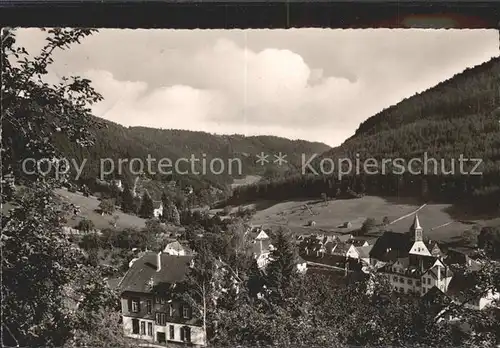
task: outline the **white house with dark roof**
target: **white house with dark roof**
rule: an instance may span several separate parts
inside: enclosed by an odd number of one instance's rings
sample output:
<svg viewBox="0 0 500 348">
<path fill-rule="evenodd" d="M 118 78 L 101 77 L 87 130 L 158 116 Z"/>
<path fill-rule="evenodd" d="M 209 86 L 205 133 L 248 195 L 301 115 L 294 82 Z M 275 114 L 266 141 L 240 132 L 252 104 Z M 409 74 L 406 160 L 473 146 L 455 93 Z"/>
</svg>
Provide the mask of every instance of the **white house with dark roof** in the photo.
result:
<svg viewBox="0 0 500 348">
<path fill-rule="evenodd" d="M 179 241 L 175 241 L 166 245 L 163 251 L 164 253 L 169 255 L 180 256 L 193 255 L 193 251 L 188 247 L 184 245 L 182 245 Z"/>
<path fill-rule="evenodd" d="M 432 250 L 430 251 L 423 238 L 423 229 L 421 225 L 417 214 L 415 214 L 414 220 L 408 233 L 385 232 L 381 237 L 377 239 L 370 252 L 370 257 L 373 261 L 373 263 L 379 265 L 378 272 L 385 274 L 390 281 L 395 291 L 408 294 L 423 295 L 429 291 L 432 287 L 436 287 L 443 292 L 446 293 L 453 276 L 453 273 L 443 260 L 442 254 L 434 245 Z"/>
<path fill-rule="evenodd" d="M 193 316 L 191 308 L 188 304 L 176 299 L 167 289 L 184 280 L 194 256 L 169 255 L 165 253 L 147 252 L 133 262 L 118 286 L 121 298 L 122 316 L 124 333 L 128 337 L 156 344 L 165 345 L 169 343 L 196 345 L 206 346 L 206 335 L 202 327 L 202 322 L 200 318 Z M 159 286 L 163 291 L 155 291 Z"/>
<path fill-rule="evenodd" d="M 158 219 L 163 215 L 164 211 L 163 203 L 160 201 L 154 201 L 153 204 L 153 213 L 154 217 Z"/>
<path fill-rule="evenodd" d="M 265 269 L 271 260 L 271 253 L 274 247 L 271 243 L 271 240 L 268 234 L 267 234 L 261 227 L 250 232 L 250 238 L 253 238 L 252 243 L 252 251 L 257 264 L 260 269 Z M 297 270 L 301 273 L 305 273 L 307 270 L 307 262 L 299 256 L 296 261 Z"/>
</svg>

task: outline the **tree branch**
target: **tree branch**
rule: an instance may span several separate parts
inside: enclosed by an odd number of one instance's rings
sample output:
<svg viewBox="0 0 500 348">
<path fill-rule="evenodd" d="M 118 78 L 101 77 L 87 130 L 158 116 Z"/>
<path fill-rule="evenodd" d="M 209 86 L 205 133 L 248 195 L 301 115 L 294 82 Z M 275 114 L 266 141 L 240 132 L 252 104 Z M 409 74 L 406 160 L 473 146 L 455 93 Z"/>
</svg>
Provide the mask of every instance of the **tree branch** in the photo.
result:
<svg viewBox="0 0 500 348">
<path fill-rule="evenodd" d="M 17 339 L 10 329 L 7 325 L 8 324 L 3 323 L 3 325 L 2 326 L 6 328 L 9 333 L 9 335 L 13 338 L 16 343 L 16 347 L 20 347 L 19 341 Z M 4 346 L 4 341 L 3 343 L 4 337 L 4 335 L 2 335 L 2 346 Z"/>
</svg>

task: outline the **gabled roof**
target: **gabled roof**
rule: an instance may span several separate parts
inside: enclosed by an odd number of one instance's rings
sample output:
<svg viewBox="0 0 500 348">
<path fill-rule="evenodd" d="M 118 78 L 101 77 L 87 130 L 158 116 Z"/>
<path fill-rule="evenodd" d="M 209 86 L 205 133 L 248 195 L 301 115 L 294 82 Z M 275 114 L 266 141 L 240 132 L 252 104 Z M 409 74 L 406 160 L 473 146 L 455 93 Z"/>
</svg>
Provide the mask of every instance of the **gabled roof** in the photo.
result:
<svg viewBox="0 0 500 348">
<path fill-rule="evenodd" d="M 334 248 L 333 247 L 332 253 L 337 254 L 345 255 L 349 249 L 351 245 L 346 243 L 337 243 Z"/>
<path fill-rule="evenodd" d="M 183 281 L 189 269 L 189 265 L 194 256 L 175 256 L 161 253 L 161 270 L 157 272 L 157 253 L 153 252 L 147 252 L 140 258 L 133 263 L 118 286 L 121 293 L 126 291 L 148 293 L 151 291 L 150 285 L 151 279 L 154 286 L 163 283 L 171 284 Z"/>
<path fill-rule="evenodd" d="M 340 235 L 336 236 L 336 239 L 341 242 L 346 242 L 352 238 L 352 235 L 348 234 L 344 235 Z"/>
<path fill-rule="evenodd" d="M 359 256 L 359 258 L 369 258 L 369 254 L 373 246 L 369 245 L 370 246 L 358 247 L 356 248 Z"/>
<path fill-rule="evenodd" d="M 354 246 L 355 247 L 360 247 L 365 244 L 365 241 L 352 239 L 348 241 L 347 242 L 347 243 Z"/>
<path fill-rule="evenodd" d="M 333 249 L 336 245 L 336 243 L 332 241 L 327 241 L 324 245 L 325 252 L 328 254 L 332 254 L 331 253 Z"/>
<path fill-rule="evenodd" d="M 263 230 L 261 230 L 257 236 L 254 238 L 257 240 L 265 240 L 269 239 L 269 237 L 265 231 Z"/>
<path fill-rule="evenodd" d="M 252 245 L 252 250 L 254 254 L 254 255 L 258 255 L 271 252 L 270 251 L 271 242 L 269 239 L 266 239 L 262 240 L 256 240 Z"/>
<path fill-rule="evenodd" d="M 383 235 L 378 238 L 374 244 L 372 249 L 370 252 L 371 257 L 381 261 L 388 261 L 395 260 L 398 258 L 407 257 L 412 246 L 412 242 L 409 234 L 405 233 L 399 233 L 387 231 L 383 233 Z"/>
<path fill-rule="evenodd" d="M 171 249 L 178 251 L 184 251 L 189 254 L 193 253 L 192 252 L 192 250 L 188 247 L 184 245 L 183 245 L 178 241 L 176 240 L 166 245 L 166 246 L 164 249 L 165 252 L 168 248 Z"/>
<path fill-rule="evenodd" d="M 445 256 L 439 247 L 438 243 L 434 241 L 429 241 L 426 246 L 427 246 L 432 256 L 436 257 L 440 257 Z"/>
<path fill-rule="evenodd" d="M 422 303 L 428 307 L 433 309 L 436 314 L 440 312 L 441 310 L 452 302 L 451 298 L 434 285 L 431 289 L 424 294 L 421 298 Z"/>
</svg>

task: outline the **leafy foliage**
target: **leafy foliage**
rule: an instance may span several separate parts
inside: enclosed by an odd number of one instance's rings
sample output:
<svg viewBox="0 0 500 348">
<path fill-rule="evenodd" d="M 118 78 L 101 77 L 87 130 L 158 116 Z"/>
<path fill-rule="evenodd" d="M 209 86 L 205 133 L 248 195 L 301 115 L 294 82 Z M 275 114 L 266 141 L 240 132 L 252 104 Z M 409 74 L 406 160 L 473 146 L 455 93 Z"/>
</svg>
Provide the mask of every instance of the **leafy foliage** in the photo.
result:
<svg viewBox="0 0 500 348">
<path fill-rule="evenodd" d="M 17 200 L 17 205 L 2 221 L 2 235 L 1 244 L 3 252 L 2 263 L 3 280 L 2 284 L 4 325 L 9 334 L 3 338 L 21 346 L 62 346 L 72 339 L 76 331 L 83 330 L 93 324 L 81 321 L 81 316 L 93 315 L 94 311 L 114 311 L 117 304 L 96 269 L 88 266 L 85 255 L 71 242 L 61 228 L 64 213 L 68 208 L 53 195 L 50 184 L 38 184 L 32 189 L 28 189 Z M 98 297 L 94 291 L 99 286 Z"/>
<path fill-rule="evenodd" d="M 88 232 L 92 231 L 95 227 L 95 226 L 92 220 L 87 219 L 83 219 L 78 223 L 77 228 L 78 230 L 84 232 Z"/>
<path fill-rule="evenodd" d="M 141 203 L 139 210 L 138 215 L 143 218 L 152 218 L 154 213 L 154 208 L 153 201 L 151 197 L 147 191 L 143 194 L 142 198 Z"/>
<path fill-rule="evenodd" d="M 100 201 L 99 208 L 102 213 L 112 215 L 115 210 L 115 203 L 113 199 L 104 199 Z"/>
<path fill-rule="evenodd" d="M 61 152 L 54 144 L 54 138 L 58 133 L 63 134 L 66 139 L 81 146 L 88 146 L 94 144 L 87 127 L 91 125 L 99 127 L 97 120 L 91 117 L 89 106 L 103 99 L 90 85 L 90 81 L 76 76 L 70 78 L 64 77 L 60 83 L 53 85 L 46 83 L 43 78 L 47 73 L 47 67 L 53 62 L 52 53 L 59 49 L 64 50 L 95 32 L 93 29 L 63 29 L 57 28 L 48 30 L 47 42 L 39 55 L 31 59 L 27 51 L 16 45 L 15 30 L 5 28 L 2 32 L 2 105 L 2 174 L 14 172 L 17 178 L 36 179 L 37 175 L 27 176 L 22 170 L 22 164 L 25 159 L 56 159 L 61 157 Z"/>
<path fill-rule="evenodd" d="M 76 76 L 71 78 L 63 77 L 61 83 L 50 85 L 44 81 L 48 66 L 53 62 L 52 53 L 59 49 L 66 49 L 96 31 L 91 29 L 56 29 L 47 30 L 47 42 L 39 56 L 31 58 L 26 50 L 16 44 L 15 31 L 11 29 L 2 29 L 2 175 L 13 172 L 16 182 L 25 184 L 25 189 L 12 197 L 14 208 L 1 218 L 2 235 L 0 242 L 2 250 L 2 346 L 25 346 L 70 347 L 92 344 L 104 346 L 118 345 L 128 347 L 120 331 L 113 331 L 117 327 L 116 314 L 118 302 L 116 296 L 108 287 L 103 278 L 100 268 L 92 266 L 88 256 L 72 242 L 62 229 L 66 213 L 71 207 L 60 200 L 53 192 L 54 186 L 61 183 L 51 179 L 52 175 L 28 175 L 21 169 L 24 159 L 46 159 L 60 169 L 61 149 L 54 145 L 55 138 L 62 137 L 81 146 L 93 145 L 93 140 L 88 131 L 89 125 L 98 128 L 98 122 L 91 117 L 89 106 L 103 98 L 90 87 L 90 81 Z M 99 318 L 110 320 L 107 327 L 101 327 Z M 85 230 L 91 230 L 91 223 L 84 223 L 80 227 Z M 90 235 L 86 243 L 95 248 Z"/>
</svg>

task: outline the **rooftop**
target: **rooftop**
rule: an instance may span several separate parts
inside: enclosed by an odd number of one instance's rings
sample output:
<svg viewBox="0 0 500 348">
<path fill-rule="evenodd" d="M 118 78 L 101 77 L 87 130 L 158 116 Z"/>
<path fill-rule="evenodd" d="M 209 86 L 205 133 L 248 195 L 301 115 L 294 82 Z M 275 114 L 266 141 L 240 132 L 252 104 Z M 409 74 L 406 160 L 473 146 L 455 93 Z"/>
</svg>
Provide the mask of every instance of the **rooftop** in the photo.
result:
<svg viewBox="0 0 500 348">
<path fill-rule="evenodd" d="M 176 256 L 160 253 L 161 265 L 161 270 L 157 272 L 157 264 L 158 254 L 154 252 L 148 252 L 133 263 L 118 286 L 121 293 L 126 291 L 148 293 L 151 291 L 151 283 L 156 286 L 161 283 L 171 284 L 183 281 L 189 269 L 189 265 L 194 256 Z"/>
</svg>

